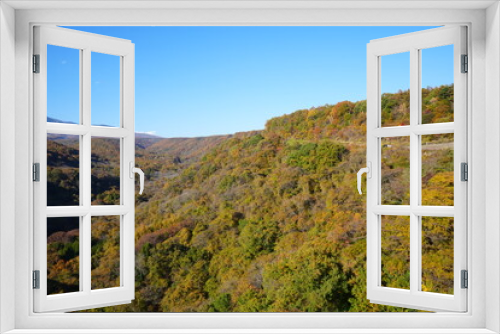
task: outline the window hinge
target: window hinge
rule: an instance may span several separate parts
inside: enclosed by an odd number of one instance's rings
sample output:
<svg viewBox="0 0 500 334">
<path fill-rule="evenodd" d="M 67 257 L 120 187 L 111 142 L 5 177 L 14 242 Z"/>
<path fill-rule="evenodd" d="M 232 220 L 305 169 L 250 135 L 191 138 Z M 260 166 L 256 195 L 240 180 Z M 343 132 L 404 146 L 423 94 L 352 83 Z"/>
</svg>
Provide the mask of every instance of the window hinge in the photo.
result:
<svg viewBox="0 0 500 334">
<path fill-rule="evenodd" d="M 32 285 L 33 289 L 40 289 L 40 271 L 38 270 L 34 270 L 32 279 L 33 281 Z"/>
<path fill-rule="evenodd" d="M 468 271 L 466 270 L 461 270 L 461 288 L 463 289 L 467 289 L 468 287 Z"/>
<path fill-rule="evenodd" d="M 33 73 L 40 73 L 40 55 L 36 54 L 34 54 L 33 57 Z"/>
<path fill-rule="evenodd" d="M 33 177 L 33 181 L 38 182 L 40 181 L 40 164 L 38 163 L 34 163 L 33 166 L 33 171 L 32 169 Z"/>
<path fill-rule="evenodd" d="M 466 163 L 461 163 L 461 181 L 468 181 L 468 164 Z"/>
<path fill-rule="evenodd" d="M 464 54 L 462 54 L 461 57 L 461 73 L 468 73 L 468 55 Z"/>
</svg>

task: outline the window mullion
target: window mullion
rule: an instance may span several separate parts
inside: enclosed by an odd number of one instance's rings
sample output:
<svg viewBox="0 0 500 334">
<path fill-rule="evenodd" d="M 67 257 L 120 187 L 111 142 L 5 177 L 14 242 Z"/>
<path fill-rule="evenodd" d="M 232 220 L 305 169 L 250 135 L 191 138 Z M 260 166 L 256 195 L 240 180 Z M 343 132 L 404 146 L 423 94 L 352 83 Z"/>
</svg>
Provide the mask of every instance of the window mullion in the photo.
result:
<svg viewBox="0 0 500 334">
<path fill-rule="evenodd" d="M 410 51 L 410 126 L 412 130 L 410 134 L 410 206 L 411 210 L 410 219 L 410 290 L 413 294 L 419 291 L 420 281 L 420 260 L 421 254 L 419 238 L 420 240 L 419 216 L 413 211 L 420 203 L 420 193 L 419 189 L 420 171 L 420 148 L 419 137 L 414 131 L 419 123 L 419 93 L 420 89 L 419 68 L 419 50 L 413 47 Z"/>
<path fill-rule="evenodd" d="M 80 126 L 84 121 L 84 96 L 83 92 L 84 88 L 84 82 L 83 78 L 84 74 L 84 54 L 83 50 L 80 50 L 79 65 L 79 112 Z M 83 262 L 83 255 L 85 250 L 83 240 L 84 223 L 84 219 L 81 215 L 79 218 L 79 230 L 80 234 L 79 251 L 80 256 L 79 263 L 79 291 L 84 291 L 85 287 L 83 278 L 85 277 Z M 85 196 L 84 189 L 84 182 L 83 173 L 82 173 L 85 169 L 84 160 L 80 154 L 79 165 L 79 169 L 80 173 L 79 178 L 79 205 L 82 206 L 84 205 L 84 200 Z M 79 152 L 85 152 L 84 147 L 83 140 L 84 136 L 80 134 L 79 139 Z"/>
<path fill-rule="evenodd" d="M 81 239 L 82 256 L 80 257 L 80 261 L 82 276 L 80 277 L 81 285 L 83 285 L 83 291 L 90 294 L 91 288 L 91 218 L 90 214 L 86 214 L 83 218 L 82 240 Z"/>
<path fill-rule="evenodd" d="M 83 192 L 82 201 L 83 206 L 90 209 L 91 201 L 91 132 L 87 130 L 82 139 L 82 144 L 81 157 L 82 161 L 81 182 L 82 182 L 81 187 Z M 91 120 L 91 51 L 88 49 L 84 49 L 83 52 L 82 86 L 82 123 L 90 131 Z"/>
<path fill-rule="evenodd" d="M 85 209 L 88 210 L 83 218 L 83 222 L 81 246 L 82 250 L 80 259 L 80 263 L 82 270 L 81 280 L 83 285 L 83 291 L 87 293 L 91 292 L 91 217 L 90 213 L 91 199 L 91 132 L 87 131 L 85 135 L 83 135 L 81 155 L 82 162 L 81 179 L 83 192 L 82 203 Z M 91 50 L 87 48 L 83 50 L 82 83 L 82 124 L 90 129 L 91 123 Z"/>
</svg>

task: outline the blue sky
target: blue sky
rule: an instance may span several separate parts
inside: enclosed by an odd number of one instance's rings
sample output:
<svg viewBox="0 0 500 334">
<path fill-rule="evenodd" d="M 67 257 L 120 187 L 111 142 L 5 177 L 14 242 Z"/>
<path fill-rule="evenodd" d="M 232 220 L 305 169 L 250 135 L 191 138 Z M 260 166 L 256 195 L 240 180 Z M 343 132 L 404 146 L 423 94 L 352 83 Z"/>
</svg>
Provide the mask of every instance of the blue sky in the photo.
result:
<svg viewBox="0 0 500 334">
<path fill-rule="evenodd" d="M 135 43 L 136 61 L 136 132 L 153 132 L 164 137 L 190 137 L 232 133 L 240 131 L 263 129 L 266 120 L 301 109 L 335 103 L 346 100 L 355 101 L 366 99 L 366 45 L 370 40 L 427 29 L 430 27 L 70 27 L 79 30 L 127 39 Z M 50 117 L 78 122 L 78 52 L 50 46 L 48 62 L 49 69 L 48 86 L 48 113 Z M 118 125 L 119 101 L 118 60 L 115 56 L 92 54 L 92 124 Z M 452 46 L 424 50 L 422 62 L 422 83 L 424 87 L 453 83 L 453 75 L 451 59 Z M 391 92 L 409 88 L 408 55 L 401 54 L 382 58 L 382 82 L 384 91 Z"/>
</svg>

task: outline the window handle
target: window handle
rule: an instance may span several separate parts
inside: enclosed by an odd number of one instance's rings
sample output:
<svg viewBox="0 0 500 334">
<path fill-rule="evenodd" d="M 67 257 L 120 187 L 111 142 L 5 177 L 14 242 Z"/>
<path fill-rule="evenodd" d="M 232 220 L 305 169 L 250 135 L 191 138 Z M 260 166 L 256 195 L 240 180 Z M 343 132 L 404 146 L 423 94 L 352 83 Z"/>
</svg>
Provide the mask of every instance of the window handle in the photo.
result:
<svg viewBox="0 0 500 334">
<path fill-rule="evenodd" d="M 139 174 L 140 178 L 140 189 L 139 194 L 142 194 L 144 189 L 144 173 L 140 168 L 134 167 L 133 162 L 130 162 L 129 166 L 130 174 L 130 178 L 134 179 L 134 173 L 135 173 Z"/>
<path fill-rule="evenodd" d="M 371 177 L 371 162 L 367 162 L 367 167 L 363 168 L 360 169 L 357 173 L 357 186 L 359 194 L 362 194 L 361 186 L 362 180 L 361 181 L 362 175 L 363 173 L 367 173 L 367 178 L 370 179 Z"/>
</svg>

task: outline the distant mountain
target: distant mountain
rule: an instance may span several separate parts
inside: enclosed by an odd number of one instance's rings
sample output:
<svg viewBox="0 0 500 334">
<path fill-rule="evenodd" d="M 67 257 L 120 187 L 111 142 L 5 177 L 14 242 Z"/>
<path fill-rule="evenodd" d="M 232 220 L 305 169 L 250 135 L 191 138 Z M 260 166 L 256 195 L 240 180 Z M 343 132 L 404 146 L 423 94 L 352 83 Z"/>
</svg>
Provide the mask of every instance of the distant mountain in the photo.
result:
<svg viewBox="0 0 500 334">
<path fill-rule="evenodd" d="M 157 139 L 163 138 L 163 137 L 148 133 L 140 132 L 136 132 L 135 135 L 136 138 L 159 138 Z"/>
<path fill-rule="evenodd" d="M 155 143 L 148 147 L 149 154 L 153 154 L 157 152 L 167 154 L 176 157 L 180 157 L 183 161 L 197 159 L 204 155 L 224 141 L 235 136 L 233 135 L 219 135 L 215 136 L 186 138 L 164 138 L 155 142 Z"/>
<path fill-rule="evenodd" d="M 56 123 L 73 124 L 78 124 L 74 122 L 60 120 L 55 118 L 49 117 L 47 117 L 47 122 Z"/>
<path fill-rule="evenodd" d="M 148 133 L 140 132 L 136 132 L 135 135 L 136 139 L 163 139 L 163 137 Z M 47 122 L 53 123 L 70 124 L 77 124 L 77 123 L 58 119 L 50 117 L 47 117 Z M 63 135 L 57 135 L 57 139 L 63 139 L 66 137 Z M 100 124 L 96 126 L 101 126 L 112 127 L 104 124 Z"/>
</svg>

